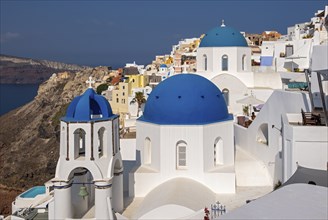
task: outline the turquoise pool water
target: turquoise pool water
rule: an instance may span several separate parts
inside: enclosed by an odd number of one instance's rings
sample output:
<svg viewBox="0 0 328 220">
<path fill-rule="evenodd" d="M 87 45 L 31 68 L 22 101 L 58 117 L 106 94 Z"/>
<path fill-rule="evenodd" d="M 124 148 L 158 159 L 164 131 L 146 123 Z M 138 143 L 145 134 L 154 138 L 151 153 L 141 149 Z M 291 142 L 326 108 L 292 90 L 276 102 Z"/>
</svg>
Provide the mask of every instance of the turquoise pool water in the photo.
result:
<svg viewBox="0 0 328 220">
<path fill-rule="evenodd" d="M 28 190 L 19 196 L 22 198 L 34 198 L 38 195 L 43 194 L 45 194 L 46 188 L 45 190 L 45 186 L 36 186 Z"/>
</svg>

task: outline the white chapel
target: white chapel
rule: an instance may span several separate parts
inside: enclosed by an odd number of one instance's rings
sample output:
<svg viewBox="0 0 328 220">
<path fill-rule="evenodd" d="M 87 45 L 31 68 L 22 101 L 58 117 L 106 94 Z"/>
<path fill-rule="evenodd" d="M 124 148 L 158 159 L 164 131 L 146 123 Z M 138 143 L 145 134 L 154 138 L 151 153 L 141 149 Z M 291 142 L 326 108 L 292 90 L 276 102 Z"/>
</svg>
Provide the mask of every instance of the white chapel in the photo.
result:
<svg viewBox="0 0 328 220">
<path fill-rule="evenodd" d="M 54 195 L 53 199 L 49 204 L 49 219 L 58 219 L 81 218 L 89 212 L 93 213 L 91 217 L 98 219 L 114 219 L 113 210 L 119 212 L 123 210 L 123 167 L 119 143 L 119 120 L 118 116 L 113 114 L 110 106 L 107 100 L 102 96 L 95 93 L 91 86 L 85 91 L 83 95 L 74 98 L 68 107 L 65 117 L 61 119 L 60 146 L 60 157 L 57 164 L 55 178 L 51 179 L 54 189 Z"/>
<path fill-rule="evenodd" d="M 167 79 L 159 84 L 151 93 L 146 104 L 143 116 L 137 120 L 137 150 L 140 154 L 140 164 L 135 171 L 130 173 L 130 196 L 144 197 L 157 187 L 162 186 L 165 190 L 165 184 L 177 178 L 185 178 L 187 186 L 192 182 L 200 184 L 215 193 L 235 193 L 233 126 L 233 117 L 228 112 L 222 93 L 212 82 L 201 76 L 193 74 L 178 74 Z"/>
<path fill-rule="evenodd" d="M 197 50 L 197 70 L 196 74 L 203 76 L 212 81 L 223 93 L 229 112 L 235 113 L 241 113 L 242 106 L 236 103 L 236 101 L 243 98 L 248 95 L 253 94 L 264 101 L 267 100 L 272 93 L 274 89 L 281 89 L 282 87 L 281 79 L 279 73 L 256 73 L 252 71 L 251 60 L 251 49 L 248 45 L 243 35 L 237 30 L 224 24 L 222 20 L 222 25 L 214 28 L 207 32 L 203 38 Z"/>
</svg>

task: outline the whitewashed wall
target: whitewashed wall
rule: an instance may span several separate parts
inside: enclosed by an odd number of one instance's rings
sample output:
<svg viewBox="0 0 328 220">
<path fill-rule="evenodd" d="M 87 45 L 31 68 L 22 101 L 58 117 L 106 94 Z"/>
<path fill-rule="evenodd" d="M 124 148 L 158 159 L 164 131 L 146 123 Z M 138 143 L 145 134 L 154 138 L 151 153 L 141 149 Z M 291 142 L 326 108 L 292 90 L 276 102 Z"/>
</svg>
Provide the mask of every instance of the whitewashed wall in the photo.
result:
<svg viewBox="0 0 328 220">
<path fill-rule="evenodd" d="M 258 159 L 266 166 L 271 177 L 273 183 L 275 183 L 279 180 L 282 180 L 282 159 L 281 155 L 282 147 L 282 133 L 278 130 L 282 128 L 281 115 L 288 113 L 301 113 L 301 108 L 305 111 L 309 111 L 308 97 L 305 93 L 281 91 L 274 91 L 253 122 L 248 128 L 246 132 L 247 138 L 246 142 L 238 141 L 238 146 Z M 259 128 L 263 124 L 268 124 L 268 145 L 257 142 L 257 136 Z M 244 140 L 245 132 L 238 129 L 237 130 L 235 125 L 235 140 Z M 271 127 L 274 125 L 277 129 Z"/>
</svg>

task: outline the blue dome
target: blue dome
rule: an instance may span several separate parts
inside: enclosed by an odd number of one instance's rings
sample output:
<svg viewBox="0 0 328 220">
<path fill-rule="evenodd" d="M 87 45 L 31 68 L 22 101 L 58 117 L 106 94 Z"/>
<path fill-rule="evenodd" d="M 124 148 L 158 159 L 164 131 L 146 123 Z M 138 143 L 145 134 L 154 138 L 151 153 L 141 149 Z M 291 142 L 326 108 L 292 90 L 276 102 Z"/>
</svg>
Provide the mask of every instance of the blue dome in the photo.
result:
<svg viewBox="0 0 328 220">
<path fill-rule="evenodd" d="M 68 107 L 66 112 L 66 116 L 61 120 L 68 121 L 73 122 L 73 121 L 77 122 L 96 121 L 110 119 L 113 115 L 112 110 L 107 100 L 103 96 L 96 94 L 92 88 L 90 88 L 85 91 L 83 95 L 74 98 Z"/>
<path fill-rule="evenodd" d="M 202 39 L 199 47 L 248 47 L 248 45 L 243 35 L 238 31 L 230 27 L 226 27 L 225 25 L 224 27 L 220 26 L 222 27 L 217 27 L 209 31 Z"/>
<path fill-rule="evenodd" d="M 160 68 L 167 68 L 167 65 L 166 64 L 162 64 L 161 63 Z"/>
<path fill-rule="evenodd" d="M 147 100 L 144 111 L 143 116 L 139 118 L 139 120 L 152 123 L 169 125 L 197 125 L 218 122 L 232 119 L 232 115 L 228 114 L 227 106 L 220 90 L 212 82 L 201 76 L 194 74 L 178 74 L 167 79 L 154 88 Z"/>
</svg>

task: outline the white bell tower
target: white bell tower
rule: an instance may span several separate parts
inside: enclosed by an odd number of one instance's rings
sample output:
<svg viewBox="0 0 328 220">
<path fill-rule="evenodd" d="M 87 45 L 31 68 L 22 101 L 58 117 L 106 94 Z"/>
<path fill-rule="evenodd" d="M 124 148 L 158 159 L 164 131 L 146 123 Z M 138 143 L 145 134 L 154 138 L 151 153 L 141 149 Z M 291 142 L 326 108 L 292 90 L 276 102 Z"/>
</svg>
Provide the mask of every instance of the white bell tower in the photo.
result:
<svg viewBox="0 0 328 220">
<path fill-rule="evenodd" d="M 120 150 L 119 141 L 119 116 L 113 114 L 110 106 L 107 100 L 99 94 L 98 96 L 92 88 L 93 81 L 90 76 L 88 81 L 89 87 L 84 94 L 73 99 L 68 108 L 65 117 L 61 118 L 60 141 L 60 155 L 56 169 L 56 177 L 52 179 L 54 190 L 54 201 L 49 207 L 49 216 L 53 216 L 54 219 L 77 218 L 81 218 L 87 213 L 97 219 L 114 219 L 114 212 L 121 212 L 123 209 L 123 167 Z"/>
</svg>

